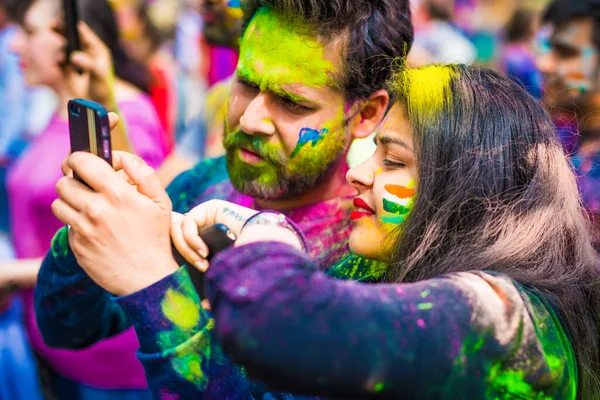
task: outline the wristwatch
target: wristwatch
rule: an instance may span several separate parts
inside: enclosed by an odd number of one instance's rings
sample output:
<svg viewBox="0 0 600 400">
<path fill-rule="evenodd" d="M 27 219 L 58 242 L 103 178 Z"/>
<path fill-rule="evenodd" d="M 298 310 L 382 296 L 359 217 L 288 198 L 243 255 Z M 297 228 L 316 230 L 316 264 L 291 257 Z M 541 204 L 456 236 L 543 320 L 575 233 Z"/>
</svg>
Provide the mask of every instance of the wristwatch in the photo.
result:
<svg viewBox="0 0 600 400">
<path fill-rule="evenodd" d="M 287 229 L 293 233 L 297 237 L 301 244 L 304 252 L 308 252 L 308 248 L 305 236 L 293 221 L 292 221 L 283 214 L 272 210 L 265 210 L 254 215 L 247 220 L 241 229 L 240 234 L 249 226 L 258 225 L 278 227 Z"/>
</svg>

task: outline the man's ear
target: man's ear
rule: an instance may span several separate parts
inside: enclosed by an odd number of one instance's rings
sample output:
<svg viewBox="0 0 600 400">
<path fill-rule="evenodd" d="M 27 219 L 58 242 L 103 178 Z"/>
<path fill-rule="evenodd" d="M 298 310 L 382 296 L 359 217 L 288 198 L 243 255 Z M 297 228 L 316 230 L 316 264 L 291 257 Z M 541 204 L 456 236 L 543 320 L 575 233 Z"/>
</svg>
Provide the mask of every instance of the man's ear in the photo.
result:
<svg viewBox="0 0 600 400">
<path fill-rule="evenodd" d="M 386 113 L 390 99 L 390 97 L 387 91 L 382 89 L 374 93 L 367 99 L 360 103 L 361 108 L 358 111 L 356 115 L 351 121 L 352 135 L 353 139 L 358 139 L 367 137 L 374 132 L 384 117 Z"/>
</svg>

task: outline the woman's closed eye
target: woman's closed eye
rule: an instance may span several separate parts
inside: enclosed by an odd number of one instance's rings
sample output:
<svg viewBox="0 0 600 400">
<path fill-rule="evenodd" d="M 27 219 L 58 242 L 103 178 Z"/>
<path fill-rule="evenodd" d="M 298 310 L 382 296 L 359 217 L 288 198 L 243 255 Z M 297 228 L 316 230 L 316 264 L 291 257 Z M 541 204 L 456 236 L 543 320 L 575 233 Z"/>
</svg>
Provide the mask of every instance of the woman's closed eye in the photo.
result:
<svg viewBox="0 0 600 400">
<path fill-rule="evenodd" d="M 402 168 L 406 167 L 406 164 L 402 162 L 398 162 L 389 160 L 388 159 L 384 159 L 383 161 L 383 165 L 388 168 Z"/>
</svg>

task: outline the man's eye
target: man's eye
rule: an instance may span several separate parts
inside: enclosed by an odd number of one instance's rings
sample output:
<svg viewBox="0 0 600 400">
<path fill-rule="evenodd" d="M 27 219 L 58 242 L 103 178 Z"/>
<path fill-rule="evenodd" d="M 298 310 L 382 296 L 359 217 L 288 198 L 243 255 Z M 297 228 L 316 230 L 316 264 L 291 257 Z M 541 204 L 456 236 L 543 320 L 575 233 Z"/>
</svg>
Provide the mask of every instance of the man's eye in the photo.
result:
<svg viewBox="0 0 600 400">
<path fill-rule="evenodd" d="M 392 168 L 402 168 L 406 167 L 406 164 L 400 162 L 396 162 L 385 159 L 384 161 L 383 159 L 383 164 L 385 167 Z"/>
<path fill-rule="evenodd" d="M 570 47 L 558 45 L 554 45 L 553 49 L 556 55 L 560 58 L 568 58 L 575 57 L 579 54 L 579 50 Z"/>
<path fill-rule="evenodd" d="M 311 111 L 311 108 L 301 105 L 290 99 L 285 98 L 281 98 L 281 102 L 290 112 L 299 114 L 300 113 L 305 113 Z"/>
<path fill-rule="evenodd" d="M 243 80 L 242 81 L 241 79 L 237 81 L 244 87 L 248 89 L 252 89 L 254 90 L 258 89 L 258 86 L 250 82 Z"/>
</svg>

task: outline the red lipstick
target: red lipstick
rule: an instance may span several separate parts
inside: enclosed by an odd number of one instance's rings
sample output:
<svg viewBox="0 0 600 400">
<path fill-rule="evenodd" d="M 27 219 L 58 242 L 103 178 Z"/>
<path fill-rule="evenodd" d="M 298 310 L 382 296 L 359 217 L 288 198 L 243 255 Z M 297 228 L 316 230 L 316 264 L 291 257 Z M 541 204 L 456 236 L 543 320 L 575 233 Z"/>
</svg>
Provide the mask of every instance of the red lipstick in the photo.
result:
<svg viewBox="0 0 600 400">
<path fill-rule="evenodd" d="M 364 217 L 369 217 L 375 215 L 375 211 L 363 200 L 359 198 L 355 198 L 353 203 L 355 207 L 360 210 L 356 210 L 351 213 L 351 220 L 354 221 L 360 219 Z"/>
</svg>

